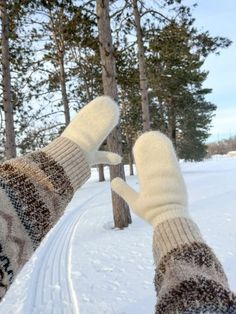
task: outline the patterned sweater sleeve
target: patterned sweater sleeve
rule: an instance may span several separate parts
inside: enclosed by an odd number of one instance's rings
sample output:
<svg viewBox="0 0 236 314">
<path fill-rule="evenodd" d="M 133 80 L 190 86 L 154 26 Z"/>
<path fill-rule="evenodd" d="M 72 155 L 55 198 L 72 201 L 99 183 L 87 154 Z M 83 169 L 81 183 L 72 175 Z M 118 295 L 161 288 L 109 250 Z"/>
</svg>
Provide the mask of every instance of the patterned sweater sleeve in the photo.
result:
<svg viewBox="0 0 236 314">
<path fill-rule="evenodd" d="M 83 153 L 77 145 L 65 138 L 60 137 L 43 149 L 22 157 L 10 160 L 0 165 L 0 300 L 2 299 L 17 274 L 33 253 L 49 230 L 53 227 L 63 212 L 73 195 L 75 190 L 79 188 L 90 176 L 90 168 L 86 161 Z"/>
<path fill-rule="evenodd" d="M 213 252 L 204 242 L 197 226 L 191 219 L 183 218 L 177 218 L 168 220 L 157 226 L 154 232 L 153 245 L 154 260 L 156 265 L 155 280 L 155 287 L 158 301 L 156 307 L 156 314 L 171 314 L 182 313 L 186 314 L 197 313 L 236 313 L 236 297 L 229 289 L 227 279 L 222 266 Z"/>
</svg>

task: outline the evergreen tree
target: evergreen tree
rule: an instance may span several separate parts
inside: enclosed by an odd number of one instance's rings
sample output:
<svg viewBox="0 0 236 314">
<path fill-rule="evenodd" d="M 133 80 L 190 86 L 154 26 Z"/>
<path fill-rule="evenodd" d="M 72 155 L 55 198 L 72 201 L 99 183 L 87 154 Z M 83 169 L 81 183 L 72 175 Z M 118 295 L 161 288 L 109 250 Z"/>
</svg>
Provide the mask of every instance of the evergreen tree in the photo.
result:
<svg viewBox="0 0 236 314">
<path fill-rule="evenodd" d="M 121 130 L 122 134 L 123 150 L 124 160 L 128 160 L 129 165 L 130 169 L 130 175 L 134 174 L 133 167 L 134 161 L 133 159 L 132 148 L 137 138 L 139 133 L 143 130 L 142 109 L 140 105 L 140 91 L 139 72 L 137 60 L 135 56 L 135 50 L 134 46 L 131 46 L 127 49 L 122 50 L 116 52 L 117 68 L 117 77 L 119 89 L 119 96 L 121 104 Z"/>
<path fill-rule="evenodd" d="M 140 89 L 141 97 L 142 108 L 143 130 L 146 131 L 150 130 L 150 118 L 149 109 L 148 90 L 147 71 L 146 66 L 145 53 L 145 49 L 143 40 L 144 40 L 143 32 L 141 24 L 141 14 L 138 5 L 138 1 L 136 0 L 132 0 L 133 13 L 134 17 L 134 24 L 136 32 L 137 42 L 138 59 L 139 65 Z"/>
<path fill-rule="evenodd" d="M 117 101 L 118 95 L 118 91 L 116 77 L 116 67 L 113 44 L 112 43 L 112 39 L 111 28 L 110 23 L 109 0 L 96 0 L 96 8 L 98 28 L 99 36 L 99 44 L 102 68 L 102 77 L 104 93 L 106 95 L 108 95 Z M 128 206 L 118 195 L 113 192 L 112 191 L 113 213 L 115 227 L 122 228 L 126 227 L 132 222 Z M 117 152 L 120 154 L 122 153 L 122 149 L 120 141 L 121 134 L 119 129 L 117 126 L 111 133 L 108 137 L 107 141 L 109 150 L 113 152 Z M 120 177 L 125 179 L 125 176 L 123 164 L 118 165 L 110 167 L 110 178 L 111 180 L 116 177 Z"/>
<path fill-rule="evenodd" d="M 154 29 L 152 34 L 149 32 L 149 72 L 153 98 L 152 103 L 153 125 L 168 134 L 176 147 L 186 159 L 201 159 L 206 151 L 204 142 L 208 135 L 212 115 L 216 107 L 205 100 L 205 96 L 211 92 L 210 88 L 205 90 L 202 86 L 207 77 L 207 73 L 201 69 L 207 55 L 212 52 L 216 52 L 218 48 L 226 47 L 229 43 L 226 39 L 220 38 L 210 38 L 206 33 L 202 34 L 197 31 L 187 19 L 183 19 L 180 23 L 172 22 L 161 29 Z M 195 150 L 188 147 L 195 147 Z M 186 148 L 186 154 L 183 153 Z"/>
<path fill-rule="evenodd" d="M 6 159 L 8 159 L 16 157 L 16 152 L 15 133 L 14 124 L 13 107 L 12 100 L 11 83 L 10 62 L 9 41 L 10 33 L 9 29 L 8 4 L 6 0 L 0 0 L 1 26 L 1 46 L 2 78 L 3 102 L 4 117 L 5 119 L 5 134 L 6 138 L 5 145 L 5 153 Z"/>
</svg>

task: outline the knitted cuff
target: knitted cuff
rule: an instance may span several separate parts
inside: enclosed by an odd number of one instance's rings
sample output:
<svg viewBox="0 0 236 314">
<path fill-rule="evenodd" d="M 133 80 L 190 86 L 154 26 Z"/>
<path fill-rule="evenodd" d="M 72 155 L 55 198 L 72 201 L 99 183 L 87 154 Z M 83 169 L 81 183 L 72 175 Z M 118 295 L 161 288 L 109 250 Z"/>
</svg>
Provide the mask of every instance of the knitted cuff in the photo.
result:
<svg viewBox="0 0 236 314">
<path fill-rule="evenodd" d="M 68 139 L 64 137 L 59 137 L 47 146 L 41 150 L 51 157 L 63 167 L 74 189 L 75 190 L 79 188 L 83 183 L 85 183 L 90 176 L 90 167 L 85 157 L 84 153 L 77 144 Z"/>
<path fill-rule="evenodd" d="M 160 207 L 155 211 L 154 209 L 152 212 L 153 218 L 149 219 L 154 229 L 158 226 L 157 225 L 161 224 L 166 221 L 169 220 L 177 218 L 186 218 L 191 219 L 189 215 L 187 209 L 186 211 L 185 207 L 178 205 L 169 205 L 167 210 L 166 206 Z"/>
<path fill-rule="evenodd" d="M 158 225 L 154 231 L 153 240 L 153 249 L 154 259 L 157 266 L 161 258 L 174 249 L 179 247 L 185 244 L 190 244 L 194 242 L 204 242 L 197 226 L 191 219 L 179 217 L 180 218 L 176 218 L 164 221 L 164 222 Z"/>
</svg>

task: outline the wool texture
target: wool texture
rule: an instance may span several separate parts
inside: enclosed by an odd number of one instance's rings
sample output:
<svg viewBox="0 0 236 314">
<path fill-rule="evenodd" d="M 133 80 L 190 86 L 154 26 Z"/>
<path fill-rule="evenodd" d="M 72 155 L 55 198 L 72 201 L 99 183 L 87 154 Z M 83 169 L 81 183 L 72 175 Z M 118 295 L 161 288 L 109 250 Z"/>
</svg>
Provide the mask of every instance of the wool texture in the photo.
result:
<svg viewBox="0 0 236 314">
<path fill-rule="evenodd" d="M 177 163 L 173 148 L 163 135 L 157 132 L 150 132 L 143 136 L 134 148 L 139 178 L 140 182 L 141 192 L 137 193 L 123 182 L 115 181 L 114 189 L 129 202 L 139 215 L 151 223 L 155 228 L 153 242 L 153 250 L 156 267 L 155 278 L 155 285 L 157 296 L 156 314 L 170 314 L 217 313 L 229 313 L 236 314 L 236 298 L 229 288 L 226 276 L 220 263 L 212 251 L 205 243 L 196 224 L 190 219 L 187 213 L 187 198 L 184 184 Z M 73 140 L 71 136 L 62 136 L 55 140 L 45 148 L 22 157 L 7 161 L 0 166 L 0 297 L 0 301 L 4 296 L 7 290 L 22 267 L 42 241 L 46 234 L 59 219 L 74 193 L 90 176 L 90 164 L 102 160 L 112 163 L 117 162 L 118 158 L 105 155 L 99 157 L 96 151 L 101 139 L 101 133 L 104 137 L 109 133 L 113 123 L 103 125 L 107 130 L 99 133 L 98 139 L 91 140 L 95 148 L 87 146 L 87 151 L 81 148 L 78 141 Z M 158 155 L 156 143 L 162 152 L 157 156 L 149 156 L 153 145 Z M 99 101 L 94 108 L 99 118 Z M 150 147 L 142 154 L 146 141 Z M 154 168 L 154 177 L 151 167 L 152 163 L 159 163 Z M 170 164 L 162 160 L 165 155 Z M 143 205 L 144 213 L 140 210 Z M 155 183 L 155 176 L 159 182 Z"/>
<path fill-rule="evenodd" d="M 55 224 L 61 216 L 65 208 L 71 199 L 75 190 L 81 186 L 90 176 L 90 168 L 83 151 L 73 142 L 68 139 L 59 137 L 48 146 L 42 150 L 37 151 L 25 156 L 7 161 L 0 166 L 0 223 L 1 227 L 0 232 L 0 300 L 4 295 L 17 274 L 41 242 L 47 233 Z"/>
<path fill-rule="evenodd" d="M 119 120 L 119 109 L 117 105 L 114 100 L 107 96 L 101 96 L 96 98 L 92 101 L 80 111 L 70 123 L 69 125 L 62 134 L 61 136 L 69 139 L 79 146 L 85 152 L 87 161 L 91 166 L 97 164 L 117 164 L 121 162 L 121 157 L 115 153 L 109 152 L 104 152 L 98 151 L 98 149 L 110 132 L 117 124 Z"/>
<path fill-rule="evenodd" d="M 155 274 L 155 286 L 157 297 L 156 314 L 176 314 L 217 313 L 224 314 L 229 313 L 236 314 L 236 298 L 229 288 L 226 276 L 220 263 L 213 252 L 205 243 L 196 224 L 190 218 L 187 208 L 188 204 L 186 188 L 172 143 L 167 137 L 159 132 L 149 132 L 143 134 L 136 142 L 133 150 L 140 188 L 139 194 L 120 179 L 112 180 L 112 189 L 126 200 L 135 213 L 154 226 L 153 253 L 156 267 Z"/>
<path fill-rule="evenodd" d="M 155 277 L 155 287 L 158 301 L 156 307 L 155 314 L 186 314 L 205 313 L 236 314 L 236 295 L 230 291 L 227 279 L 222 266 L 212 250 L 204 241 L 197 226 L 191 219 L 181 218 L 175 218 L 168 220 L 157 226 L 154 232 L 153 243 L 153 253 L 156 266 Z"/>
<path fill-rule="evenodd" d="M 165 135 L 157 131 L 153 131 L 142 134 L 134 145 L 133 152 L 136 166 L 140 189 L 139 194 L 118 177 L 112 181 L 112 189 L 125 199 L 136 214 L 148 222 L 154 227 L 166 220 L 177 217 L 189 217 L 187 209 L 187 194 L 185 185 L 172 143 Z"/>
<path fill-rule="evenodd" d="M 63 213 L 74 193 L 90 176 L 90 166 L 97 163 L 117 164 L 122 159 L 117 154 L 109 152 L 99 152 L 98 148 L 119 120 L 119 110 L 115 102 L 110 97 L 97 97 L 79 112 L 60 137 L 55 140 L 43 149 L 19 158 L 10 160 L 0 165 L 0 282 L 0 300 L 4 295 L 17 274 L 39 245 L 47 233 L 55 224 Z"/>
</svg>

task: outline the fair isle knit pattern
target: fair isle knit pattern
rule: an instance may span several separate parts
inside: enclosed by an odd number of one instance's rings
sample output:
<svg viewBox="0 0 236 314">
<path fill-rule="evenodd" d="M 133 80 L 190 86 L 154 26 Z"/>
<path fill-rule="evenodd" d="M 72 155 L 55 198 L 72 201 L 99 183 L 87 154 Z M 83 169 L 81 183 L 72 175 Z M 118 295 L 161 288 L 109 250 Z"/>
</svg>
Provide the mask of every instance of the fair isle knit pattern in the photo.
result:
<svg viewBox="0 0 236 314">
<path fill-rule="evenodd" d="M 156 264 L 155 285 L 158 301 L 156 308 L 156 314 L 186 314 L 205 313 L 236 314 L 236 297 L 229 289 L 228 283 L 222 267 L 212 250 L 204 243 L 197 226 L 191 219 L 181 218 L 175 218 L 166 221 L 157 226 L 154 233 L 153 246 L 154 259 Z"/>
<path fill-rule="evenodd" d="M 41 242 L 47 233 L 58 220 L 75 192 L 90 176 L 90 168 L 84 156 L 84 154 L 77 145 L 68 139 L 60 137 L 43 149 L 20 158 L 13 159 L 6 162 L 0 166 L 0 244 L 0 300 L 5 294 L 9 286 L 17 274 Z"/>
</svg>

